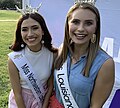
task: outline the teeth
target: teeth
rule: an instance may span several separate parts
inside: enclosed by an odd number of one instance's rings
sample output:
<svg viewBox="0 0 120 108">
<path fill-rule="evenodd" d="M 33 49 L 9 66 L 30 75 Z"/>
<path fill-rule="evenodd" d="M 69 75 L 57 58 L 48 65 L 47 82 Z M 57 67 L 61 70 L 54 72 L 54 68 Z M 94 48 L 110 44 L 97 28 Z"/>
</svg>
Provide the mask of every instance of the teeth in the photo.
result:
<svg viewBox="0 0 120 108">
<path fill-rule="evenodd" d="M 35 38 L 28 38 L 28 42 L 29 40 L 30 42 L 35 40 Z"/>
<path fill-rule="evenodd" d="M 76 36 L 80 37 L 84 37 L 86 35 L 76 34 Z"/>
</svg>

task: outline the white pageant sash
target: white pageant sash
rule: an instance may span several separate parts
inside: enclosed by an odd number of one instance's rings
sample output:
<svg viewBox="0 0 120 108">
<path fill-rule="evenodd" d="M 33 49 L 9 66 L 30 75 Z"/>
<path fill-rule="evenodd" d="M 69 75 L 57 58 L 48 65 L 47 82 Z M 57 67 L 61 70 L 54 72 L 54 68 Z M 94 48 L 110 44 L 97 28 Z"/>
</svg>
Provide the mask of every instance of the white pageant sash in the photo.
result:
<svg viewBox="0 0 120 108">
<path fill-rule="evenodd" d="M 60 94 L 62 98 L 63 103 L 65 108 L 79 108 L 76 102 L 75 101 L 70 89 L 68 81 L 67 70 L 67 59 L 66 61 L 63 65 L 63 66 L 60 70 L 56 70 L 55 72 L 55 76 L 57 83 L 60 93 Z"/>
<path fill-rule="evenodd" d="M 43 102 L 44 97 L 46 89 L 46 88 L 45 86 L 47 85 L 44 85 L 39 81 L 41 80 L 38 80 L 37 76 L 35 74 L 33 69 L 31 65 L 28 61 L 26 57 L 20 52 L 12 52 L 8 54 L 8 55 L 12 60 L 15 64 L 17 68 L 18 68 L 20 73 L 22 73 L 22 74 L 26 80 L 33 93 L 36 98 L 38 102 Z"/>
</svg>

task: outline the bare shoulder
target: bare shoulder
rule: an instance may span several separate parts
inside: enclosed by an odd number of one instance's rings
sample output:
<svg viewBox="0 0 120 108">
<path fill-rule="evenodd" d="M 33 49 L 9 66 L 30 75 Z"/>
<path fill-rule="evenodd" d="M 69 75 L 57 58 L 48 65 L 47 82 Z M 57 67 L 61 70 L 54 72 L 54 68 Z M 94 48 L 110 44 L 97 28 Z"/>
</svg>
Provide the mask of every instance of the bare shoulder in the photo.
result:
<svg viewBox="0 0 120 108">
<path fill-rule="evenodd" d="M 103 79 L 100 81 L 104 82 L 108 81 L 109 83 L 110 79 L 112 82 L 114 80 L 115 72 L 115 64 L 113 58 L 108 58 L 110 59 L 106 60 L 99 71 L 97 78 L 100 79 L 98 78 Z"/>
<path fill-rule="evenodd" d="M 14 65 L 13 61 L 8 57 L 8 66 L 10 66 Z"/>
<path fill-rule="evenodd" d="M 12 59 L 8 57 L 8 65 L 11 66 L 15 66 L 14 62 L 11 60 Z"/>
<path fill-rule="evenodd" d="M 106 73 L 106 74 L 110 72 L 110 73 L 114 73 L 115 69 L 115 64 L 113 58 L 109 58 L 109 59 L 105 61 L 105 62 L 102 66 L 100 70 L 104 72 L 101 73 Z"/>
<path fill-rule="evenodd" d="M 9 57 L 8 59 L 8 67 L 9 73 L 14 73 L 19 70 L 17 68 L 11 59 Z"/>
<path fill-rule="evenodd" d="M 110 69 L 108 68 L 113 68 L 115 64 L 114 65 L 114 61 L 113 58 L 109 58 L 108 61 L 107 59 L 103 65 L 103 68 Z"/>
<path fill-rule="evenodd" d="M 114 83 L 115 75 L 115 71 L 114 60 L 111 58 L 109 58 L 109 59 L 105 61 L 103 65 L 101 67 L 98 73 L 97 77 L 95 81 L 94 89 L 92 95 L 91 104 L 91 108 L 101 108 L 106 100 L 109 96 L 112 90 Z"/>
</svg>

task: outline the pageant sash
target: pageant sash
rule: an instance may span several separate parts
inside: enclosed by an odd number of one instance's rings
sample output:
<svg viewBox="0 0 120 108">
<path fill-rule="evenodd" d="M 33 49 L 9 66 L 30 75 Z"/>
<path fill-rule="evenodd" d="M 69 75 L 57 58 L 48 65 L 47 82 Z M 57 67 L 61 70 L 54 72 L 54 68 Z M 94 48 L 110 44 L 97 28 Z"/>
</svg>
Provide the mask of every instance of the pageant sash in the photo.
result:
<svg viewBox="0 0 120 108">
<path fill-rule="evenodd" d="M 14 62 L 20 73 L 22 73 L 22 74 L 26 80 L 33 93 L 36 98 L 38 102 L 43 102 L 44 97 L 46 89 L 46 85 L 41 83 L 39 78 L 39 81 L 37 77 L 35 74 L 33 69 L 31 65 L 28 61 L 26 57 L 24 56 L 25 55 L 21 53 L 23 52 L 12 52 L 7 55 L 12 59 L 13 63 Z"/>
<path fill-rule="evenodd" d="M 70 89 L 68 81 L 67 70 L 67 59 L 66 61 L 63 65 L 63 66 L 60 70 L 56 70 L 55 72 L 55 76 L 57 83 L 60 93 L 60 94 L 62 98 L 63 103 L 65 108 L 79 108 L 76 102 L 75 101 Z"/>
</svg>

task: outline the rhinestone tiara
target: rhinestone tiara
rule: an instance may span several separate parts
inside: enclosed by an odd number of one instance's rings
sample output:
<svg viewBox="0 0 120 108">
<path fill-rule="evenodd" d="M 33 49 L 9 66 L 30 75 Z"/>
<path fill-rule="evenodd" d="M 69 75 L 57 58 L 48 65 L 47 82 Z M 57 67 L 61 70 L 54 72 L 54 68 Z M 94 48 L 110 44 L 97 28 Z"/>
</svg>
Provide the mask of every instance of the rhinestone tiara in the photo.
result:
<svg viewBox="0 0 120 108">
<path fill-rule="evenodd" d="M 19 11 L 22 15 L 34 13 L 38 13 L 39 10 L 42 4 L 41 2 L 38 7 L 35 8 L 28 5 L 27 4 L 25 9 L 21 9 L 17 7 L 19 6 L 15 5 L 15 6 L 18 12 Z"/>
<path fill-rule="evenodd" d="M 94 5 L 95 5 L 96 0 L 74 0 L 74 4 L 79 3 L 88 3 Z"/>
</svg>

